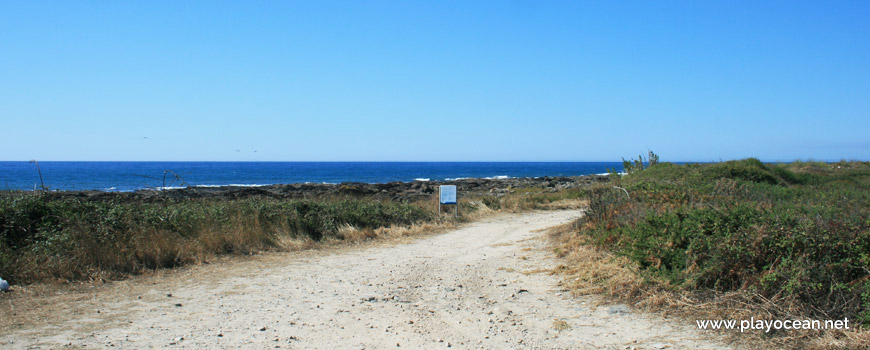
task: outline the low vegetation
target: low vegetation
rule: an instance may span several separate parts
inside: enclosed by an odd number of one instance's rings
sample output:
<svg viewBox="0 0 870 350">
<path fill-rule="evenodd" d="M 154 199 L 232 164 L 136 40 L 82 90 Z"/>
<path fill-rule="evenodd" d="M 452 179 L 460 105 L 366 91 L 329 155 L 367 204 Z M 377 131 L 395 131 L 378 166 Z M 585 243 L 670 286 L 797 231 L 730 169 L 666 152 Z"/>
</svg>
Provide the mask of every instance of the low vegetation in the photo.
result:
<svg viewBox="0 0 870 350">
<path fill-rule="evenodd" d="M 403 236 L 433 231 L 497 212 L 570 207 L 578 207 L 578 194 L 539 188 L 517 188 L 498 194 L 479 194 L 460 197 L 459 217 L 452 217 L 453 209 L 445 210 L 445 215 L 439 218 L 432 201 L 408 203 L 362 196 L 322 197 L 307 199 L 277 199 L 268 197 L 222 198 L 180 198 L 160 196 L 147 201 L 114 196 L 107 199 L 86 199 L 73 196 L 53 196 L 47 192 L 0 191 L 0 276 L 17 285 L 38 282 L 60 282 L 117 279 L 148 270 L 205 262 L 217 255 L 248 254 L 269 250 L 285 250 L 316 245 L 322 242 L 350 242 L 398 235 Z"/>
<path fill-rule="evenodd" d="M 348 226 L 368 230 L 396 225 L 405 226 L 431 219 L 433 214 L 416 205 L 354 199 L 318 200 L 280 200 L 265 198 L 252 198 L 232 200 L 202 199 L 165 200 L 152 203 L 114 200 L 104 201 L 91 201 L 68 198 L 50 200 L 40 193 L 11 193 L 0 197 L 0 270 L 5 278 L 17 284 L 45 280 L 82 280 L 107 277 L 117 277 L 147 269 L 170 267 L 205 260 L 210 254 L 247 254 L 264 249 L 283 248 L 289 240 L 299 242 L 344 239 L 341 228 Z"/>
<path fill-rule="evenodd" d="M 690 310 L 696 316 L 726 319 L 850 319 L 855 324 L 870 326 L 870 162 L 797 162 L 786 164 L 765 164 L 754 158 L 709 164 L 687 164 L 657 163 L 644 168 L 642 162 L 636 162 L 626 176 L 614 176 L 612 183 L 588 187 L 581 192 L 589 201 L 588 214 L 563 236 L 565 244 L 558 249 L 563 255 L 584 256 L 577 264 L 609 268 L 606 272 L 589 270 L 581 266 L 565 266 L 573 274 L 576 288 L 606 293 L 617 298 L 632 300 L 642 305 Z M 757 336 L 788 347 L 849 348 L 870 340 L 866 332 L 779 331 Z"/>
</svg>

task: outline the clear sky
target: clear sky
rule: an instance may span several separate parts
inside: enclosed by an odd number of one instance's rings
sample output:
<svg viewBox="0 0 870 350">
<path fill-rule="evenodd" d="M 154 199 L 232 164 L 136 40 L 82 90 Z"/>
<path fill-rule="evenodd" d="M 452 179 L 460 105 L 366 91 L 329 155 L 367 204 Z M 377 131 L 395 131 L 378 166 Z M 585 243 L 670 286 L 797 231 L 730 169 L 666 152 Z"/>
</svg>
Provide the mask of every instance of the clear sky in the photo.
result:
<svg viewBox="0 0 870 350">
<path fill-rule="evenodd" d="M 754 157 L 767 161 L 870 159 L 870 2 L 862 1 L 314 1 L 5 1 L 0 8 L 0 160 L 435 161 L 614 161 L 652 149 L 669 161 L 702 161 Z"/>
</svg>

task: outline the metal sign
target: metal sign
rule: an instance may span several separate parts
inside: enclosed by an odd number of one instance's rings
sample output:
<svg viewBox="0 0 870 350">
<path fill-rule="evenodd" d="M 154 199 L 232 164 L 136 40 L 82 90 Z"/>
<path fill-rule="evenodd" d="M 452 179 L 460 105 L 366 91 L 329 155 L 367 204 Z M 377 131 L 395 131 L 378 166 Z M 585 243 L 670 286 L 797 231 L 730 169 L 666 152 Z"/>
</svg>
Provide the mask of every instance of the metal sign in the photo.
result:
<svg viewBox="0 0 870 350">
<path fill-rule="evenodd" d="M 456 190 L 456 185 L 440 185 L 440 204 L 457 204 L 456 197 L 457 199 Z"/>
</svg>

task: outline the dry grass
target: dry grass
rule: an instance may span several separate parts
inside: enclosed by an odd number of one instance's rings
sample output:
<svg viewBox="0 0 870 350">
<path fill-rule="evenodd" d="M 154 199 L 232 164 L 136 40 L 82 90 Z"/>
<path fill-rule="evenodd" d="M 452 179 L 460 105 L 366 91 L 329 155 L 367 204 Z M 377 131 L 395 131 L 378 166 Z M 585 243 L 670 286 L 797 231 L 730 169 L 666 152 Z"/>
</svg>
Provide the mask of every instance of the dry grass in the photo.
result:
<svg viewBox="0 0 870 350">
<path fill-rule="evenodd" d="M 560 332 L 566 330 L 570 329 L 572 327 L 566 321 L 558 319 L 554 319 L 553 324 L 553 328 Z"/>
<path fill-rule="evenodd" d="M 521 271 L 521 273 L 525 275 L 542 274 L 552 275 L 556 272 L 552 269 L 533 269 L 529 270 Z"/>
<path fill-rule="evenodd" d="M 537 206 L 537 208 L 542 209 L 556 210 L 569 209 L 580 209 L 588 206 L 588 200 L 582 199 L 563 199 L 561 200 L 557 200 L 552 202 L 542 203 Z"/>
<path fill-rule="evenodd" d="M 409 226 L 394 226 L 386 228 L 379 228 L 374 231 L 377 237 L 378 238 L 393 239 L 398 238 L 422 236 L 423 235 L 443 232 L 457 227 L 458 223 L 454 221 L 443 221 L 439 222 L 431 222 L 416 224 Z"/>
</svg>

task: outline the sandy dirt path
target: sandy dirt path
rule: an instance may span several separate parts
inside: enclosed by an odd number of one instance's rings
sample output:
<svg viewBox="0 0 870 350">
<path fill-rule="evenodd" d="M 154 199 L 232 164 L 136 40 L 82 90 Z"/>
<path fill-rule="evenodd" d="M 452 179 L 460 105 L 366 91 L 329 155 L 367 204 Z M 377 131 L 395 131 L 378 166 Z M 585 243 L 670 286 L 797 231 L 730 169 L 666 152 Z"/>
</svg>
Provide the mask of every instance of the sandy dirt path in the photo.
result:
<svg viewBox="0 0 870 350">
<path fill-rule="evenodd" d="M 632 312 L 623 306 L 596 305 L 594 297 L 574 298 L 559 289 L 557 276 L 536 272 L 559 264 L 548 248 L 542 229 L 568 222 L 581 214 L 576 211 L 555 211 L 501 215 L 470 224 L 457 230 L 401 244 L 376 244 L 356 248 L 275 254 L 193 267 L 170 273 L 162 273 L 57 296 L 41 297 L 37 305 L 2 305 L 2 311 L 12 315 L 0 327 L 0 348 L 116 347 L 123 348 L 255 348 L 328 349 L 442 348 L 533 349 L 722 349 L 728 346 L 708 339 L 688 321 Z"/>
</svg>

